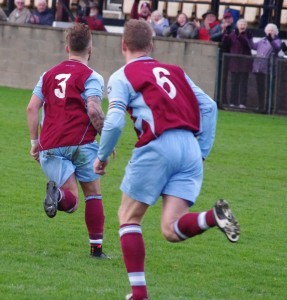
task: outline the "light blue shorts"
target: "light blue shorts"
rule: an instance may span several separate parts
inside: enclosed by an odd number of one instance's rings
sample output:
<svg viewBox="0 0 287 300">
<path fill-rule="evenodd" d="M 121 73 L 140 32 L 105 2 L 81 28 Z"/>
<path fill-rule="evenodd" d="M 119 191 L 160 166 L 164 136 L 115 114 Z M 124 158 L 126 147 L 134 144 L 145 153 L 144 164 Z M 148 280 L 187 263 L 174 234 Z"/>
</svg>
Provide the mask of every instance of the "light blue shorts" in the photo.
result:
<svg viewBox="0 0 287 300">
<path fill-rule="evenodd" d="M 160 195 L 164 194 L 178 197 L 188 201 L 190 207 L 194 204 L 200 192 L 203 176 L 203 170 L 202 157 L 198 142 L 191 132 L 184 130 L 171 130 L 165 132 L 157 139 L 142 147 L 134 149 L 130 160 L 125 170 L 125 175 L 120 187 L 123 193 L 136 200 L 153 206 L 157 201 Z"/>
<path fill-rule="evenodd" d="M 74 172 L 76 177 L 80 182 L 90 182 L 95 180 L 101 177 L 93 172 L 93 164 L 97 156 L 98 149 L 98 145 L 96 141 L 95 142 L 88 144 L 77 146 L 72 146 L 62 147 L 45 150 L 40 152 L 40 163 L 43 170 L 46 176 L 51 180 L 55 181 L 58 186 L 62 186 Z"/>
</svg>

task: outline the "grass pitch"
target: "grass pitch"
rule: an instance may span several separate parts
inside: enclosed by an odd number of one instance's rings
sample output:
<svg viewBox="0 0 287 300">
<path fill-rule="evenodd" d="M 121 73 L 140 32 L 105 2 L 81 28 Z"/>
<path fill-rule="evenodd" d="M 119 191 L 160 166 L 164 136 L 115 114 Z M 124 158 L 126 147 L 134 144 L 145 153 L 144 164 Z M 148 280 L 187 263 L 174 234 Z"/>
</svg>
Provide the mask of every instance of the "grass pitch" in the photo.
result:
<svg viewBox="0 0 287 300">
<path fill-rule="evenodd" d="M 287 226 L 286 221 L 287 186 L 287 117 L 267 116 L 220 111 L 215 144 L 211 154 L 205 163 L 205 177 L 201 194 L 192 210 L 197 211 L 209 209 L 219 197 L 228 199 L 235 214 L 241 225 L 242 234 L 238 244 L 231 244 L 218 229 L 212 229 L 202 235 L 179 244 L 170 244 L 163 239 L 160 232 L 160 220 L 161 202 L 149 210 L 144 220 L 142 228 L 146 246 L 146 276 L 151 300 L 215 299 L 286 299 L 287 258 L 286 249 Z M 107 173 L 102 179 L 102 190 L 104 201 L 106 220 L 104 242 L 104 251 L 113 258 L 108 261 L 101 261 L 90 258 L 88 240 L 84 220 L 84 209 L 83 196 L 78 211 L 71 215 L 59 212 L 54 220 L 47 218 L 43 210 L 42 203 L 45 193 L 46 180 L 38 164 L 29 157 L 30 140 L 26 123 L 26 107 L 32 91 L 7 88 L 0 88 L 0 115 L 1 147 L 0 213 L 1 243 L 0 294 L 1 299 L 66 299 L 83 300 L 96 299 L 113 300 L 122 299 L 130 290 L 121 254 L 118 235 L 117 209 L 120 201 L 119 185 L 136 138 L 132 128 L 132 122 L 128 122 L 117 149 L 117 158 L 110 162 Z"/>
</svg>

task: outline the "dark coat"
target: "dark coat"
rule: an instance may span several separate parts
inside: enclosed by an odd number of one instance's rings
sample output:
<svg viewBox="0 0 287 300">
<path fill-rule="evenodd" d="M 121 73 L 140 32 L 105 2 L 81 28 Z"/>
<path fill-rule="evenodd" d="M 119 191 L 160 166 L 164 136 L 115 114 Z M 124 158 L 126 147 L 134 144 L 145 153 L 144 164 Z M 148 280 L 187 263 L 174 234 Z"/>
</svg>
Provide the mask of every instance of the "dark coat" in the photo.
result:
<svg viewBox="0 0 287 300">
<path fill-rule="evenodd" d="M 230 33 L 223 36 L 222 42 L 222 46 L 226 49 L 228 53 L 233 54 L 240 55 L 239 57 L 231 56 L 229 59 L 229 70 L 232 72 L 252 72 L 252 59 L 247 57 L 241 57 L 244 56 L 251 56 L 251 52 L 250 41 L 253 37 L 247 37 L 248 33 L 244 32 L 240 34 L 235 30 Z"/>
<path fill-rule="evenodd" d="M 31 22 L 31 17 L 32 19 L 34 15 L 38 17 L 39 18 L 39 22 L 38 25 L 43 25 L 52 26 L 54 19 L 54 17 L 52 12 L 48 7 L 46 10 L 42 12 L 38 12 L 36 8 L 34 12 L 32 12 L 32 17 L 31 15 L 29 23 L 36 23 L 32 21 Z"/>
</svg>

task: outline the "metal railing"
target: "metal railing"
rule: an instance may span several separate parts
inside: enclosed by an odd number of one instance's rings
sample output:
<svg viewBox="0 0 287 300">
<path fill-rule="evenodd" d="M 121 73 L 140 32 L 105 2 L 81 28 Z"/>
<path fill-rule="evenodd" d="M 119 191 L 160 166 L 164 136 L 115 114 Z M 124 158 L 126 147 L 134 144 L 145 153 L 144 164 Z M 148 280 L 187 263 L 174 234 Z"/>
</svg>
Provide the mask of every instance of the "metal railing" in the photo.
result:
<svg viewBox="0 0 287 300">
<path fill-rule="evenodd" d="M 268 114 L 287 114 L 287 98 L 286 94 L 287 88 L 287 58 L 276 58 L 272 56 L 271 58 L 261 58 L 254 56 L 248 56 L 223 53 L 218 60 L 218 74 L 216 91 L 217 91 L 216 99 L 220 108 L 228 110 L 234 110 L 254 112 Z"/>
</svg>

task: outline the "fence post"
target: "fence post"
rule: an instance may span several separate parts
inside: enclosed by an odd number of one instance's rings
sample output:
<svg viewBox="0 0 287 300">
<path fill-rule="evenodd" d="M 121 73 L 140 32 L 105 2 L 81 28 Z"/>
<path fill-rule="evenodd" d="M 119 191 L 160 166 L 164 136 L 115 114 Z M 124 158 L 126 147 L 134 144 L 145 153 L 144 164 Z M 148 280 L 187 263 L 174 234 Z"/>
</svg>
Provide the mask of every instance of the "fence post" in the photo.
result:
<svg viewBox="0 0 287 300">
<path fill-rule="evenodd" d="M 222 60 L 222 53 L 220 48 L 218 46 L 217 50 L 216 59 L 216 67 L 215 88 L 215 92 L 214 99 L 218 106 L 219 106 L 220 101 L 220 97 L 221 91 L 220 93 L 221 85 L 221 78 Z"/>
<path fill-rule="evenodd" d="M 274 64 L 275 60 L 274 58 L 274 54 L 272 54 L 270 59 L 269 66 L 269 72 L 270 76 L 269 78 L 269 82 L 268 91 L 269 89 L 268 96 L 268 100 L 267 98 L 268 103 L 267 110 L 267 114 L 271 114 L 273 98 L 273 91 L 274 83 L 273 85 L 274 77 Z"/>
</svg>

